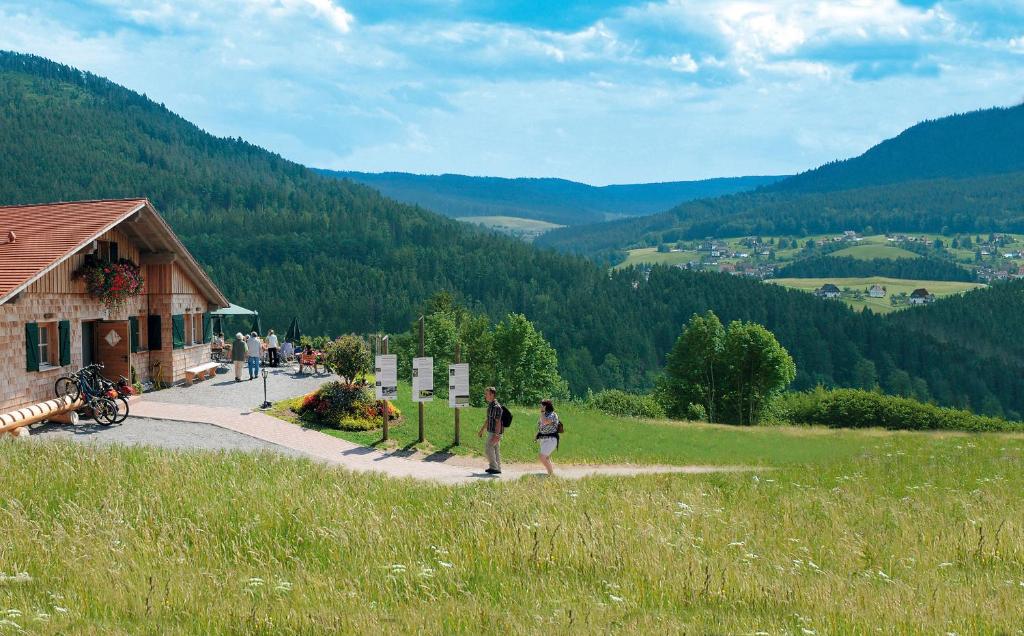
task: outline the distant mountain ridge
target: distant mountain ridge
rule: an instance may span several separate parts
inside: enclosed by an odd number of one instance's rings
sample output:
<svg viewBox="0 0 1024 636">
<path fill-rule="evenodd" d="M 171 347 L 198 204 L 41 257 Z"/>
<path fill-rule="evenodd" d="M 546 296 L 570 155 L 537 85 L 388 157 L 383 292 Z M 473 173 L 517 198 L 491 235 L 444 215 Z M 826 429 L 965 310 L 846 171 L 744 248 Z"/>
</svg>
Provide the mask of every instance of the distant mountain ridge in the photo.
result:
<svg viewBox="0 0 1024 636">
<path fill-rule="evenodd" d="M 1024 231 L 1024 105 L 1007 108 L 992 108 L 923 122 L 851 159 L 835 162 L 761 187 L 755 191 L 683 203 L 660 214 L 553 231 L 542 236 L 537 243 L 563 250 L 592 256 L 606 256 L 612 251 L 690 238 L 737 236 L 748 234 L 789 234 L 802 235 L 872 227 L 874 231 L 957 232 Z"/>
<path fill-rule="evenodd" d="M 601 222 L 614 218 L 646 215 L 663 211 L 688 201 L 748 191 L 774 183 L 784 177 L 776 176 L 749 176 L 673 182 L 595 186 L 557 178 L 521 178 L 477 177 L 454 174 L 422 175 L 399 172 L 371 173 L 317 169 L 323 175 L 346 179 L 376 188 L 384 195 L 402 202 L 420 206 L 449 217 L 488 216 L 508 216 L 540 220 L 563 225 L 576 225 Z"/>
<path fill-rule="evenodd" d="M 965 178 L 1024 171 L 1024 104 L 1013 107 L 984 109 L 921 122 L 905 130 L 895 137 L 881 142 L 859 156 L 827 164 L 768 185 L 762 189 L 768 192 L 820 192 L 842 190 L 919 180 L 943 178 Z"/>
</svg>

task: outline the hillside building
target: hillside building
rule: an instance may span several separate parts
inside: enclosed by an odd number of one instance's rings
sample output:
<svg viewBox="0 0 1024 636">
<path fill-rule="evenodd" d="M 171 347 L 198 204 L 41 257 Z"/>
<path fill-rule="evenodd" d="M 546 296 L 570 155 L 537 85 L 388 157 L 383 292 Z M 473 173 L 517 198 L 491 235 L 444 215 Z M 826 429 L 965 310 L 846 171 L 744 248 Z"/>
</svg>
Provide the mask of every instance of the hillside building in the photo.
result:
<svg viewBox="0 0 1024 636">
<path fill-rule="evenodd" d="M 826 283 L 815 291 L 815 295 L 820 298 L 833 299 L 839 298 L 841 295 L 841 290 L 835 285 L 831 283 Z"/>
<path fill-rule="evenodd" d="M 919 305 L 931 303 L 935 300 L 935 296 L 927 291 L 924 287 L 916 289 L 910 294 L 908 302 L 913 305 Z"/>
<path fill-rule="evenodd" d="M 211 330 L 208 313 L 230 304 L 146 198 L 0 207 L 0 412 L 53 398 L 56 378 L 94 362 L 103 363 L 106 376 L 116 380 L 118 375 L 143 381 L 158 378 L 166 384 L 184 379 L 187 368 L 210 361 Z M 83 271 L 104 272 L 109 264 L 120 264 L 142 275 L 141 293 L 112 304 L 88 293 Z M 112 277 L 111 287 L 119 287 L 121 281 Z"/>
<path fill-rule="evenodd" d="M 884 298 L 886 295 L 886 289 L 882 286 L 878 284 L 873 284 L 869 289 L 868 293 L 869 297 L 874 298 Z"/>
</svg>

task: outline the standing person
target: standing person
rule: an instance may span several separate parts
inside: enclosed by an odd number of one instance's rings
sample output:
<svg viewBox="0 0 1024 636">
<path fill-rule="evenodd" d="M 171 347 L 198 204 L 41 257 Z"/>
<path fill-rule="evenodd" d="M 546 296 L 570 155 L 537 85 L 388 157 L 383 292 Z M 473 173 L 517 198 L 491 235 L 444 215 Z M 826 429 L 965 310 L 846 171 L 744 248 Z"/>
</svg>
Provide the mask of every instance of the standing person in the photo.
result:
<svg viewBox="0 0 1024 636">
<path fill-rule="evenodd" d="M 488 405 L 484 424 L 478 432 L 478 437 L 483 437 L 485 430 L 488 434 L 485 443 L 485 452 L 489 466 L 485 472 L 494 475 L 501 474 L 500 445 L 502 435 L 504 431 L 502 418 L 503 406 L 497 401 L 496 388 L 488 387 L 485 391 L 485 399 Z"/>
<path fill-rule="evenodd" d="M 238 332 L 232 344 L 231 351 L 231 358 L 234 364 L 235 378 L 236 383 L 241 381 L 241 372 L 242 366 L 246 359 L 246 355 L 247 349 L 243 334 Z"/>
<path fill-rule="evenodd" d="M 559 444 L 559 435 L 560 423 L 551 400 L 542 400 L 540 407 L 540 416 L 538 420 L 538 430 L 535 438 L 539 443 L 539 461 L 546 469 L 548 476 L 553 476 L 553 468 L 550 458 L 551 454 L 556 450 Z"/>
<path fill-rule="evenodd" d="M 279 363 L 278 353 L 279 341 L 273 329 L 271 329 L 268 334 L 267 340 L 268 360 L 269 367 L 277 367 Z"/>
<path fill-rule="evenodd" d="M 250 380 L 254 380 L 258 376 L 260 368 L 260 363 L 262 351 L 262 343 L 255 331 L 251 333 L 247 343 L 246 342 L 248 357 L 248 368 Z"/>
</svg>

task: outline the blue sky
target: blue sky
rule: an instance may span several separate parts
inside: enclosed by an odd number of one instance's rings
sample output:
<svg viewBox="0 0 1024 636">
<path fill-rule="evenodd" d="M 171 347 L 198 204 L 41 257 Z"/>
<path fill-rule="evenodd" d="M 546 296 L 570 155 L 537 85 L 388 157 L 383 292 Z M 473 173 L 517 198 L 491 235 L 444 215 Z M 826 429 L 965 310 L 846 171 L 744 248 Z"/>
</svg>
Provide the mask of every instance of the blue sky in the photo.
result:
<svg viewBox="0 0 1024 636">
<path fill-rule="evenodd" d="M 674 0 L 643 2 L 381 0 L 0 0 L 0 48 L 39 54 L 93 72 L 144 93 L 216 135 L 239 136 L 308 165 L 339 169 L 509 176 L 557 176 L 596 184 L 663 181 L 752 174 L 786 174 L 858 153 L 922 119 L 991 106 L 1018 104 L 1024 97 L 1024 2 L 1003 0 L 933 2 L 925 0 Z"/>
</svg>

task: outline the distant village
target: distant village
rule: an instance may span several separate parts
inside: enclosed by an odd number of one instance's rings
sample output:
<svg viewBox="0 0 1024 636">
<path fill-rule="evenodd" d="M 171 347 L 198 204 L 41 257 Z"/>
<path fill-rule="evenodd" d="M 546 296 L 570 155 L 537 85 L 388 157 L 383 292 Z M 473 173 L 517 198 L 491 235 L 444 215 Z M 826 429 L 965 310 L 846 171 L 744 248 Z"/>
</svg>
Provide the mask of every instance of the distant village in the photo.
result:
<svg viewBox="0 0 1024 636">
<path fill-rule="evenodd" d="M 698 257 L 673 266 L 682 269 L 718 272 L 761 279 L 775 278 L 777 270 L 796 259 L 816 254 L 823 255 L 862 243 L 865 237 L 851 229 L 836 235 L 810 239 L 745 237 L 741 239 L 707 239 L 699 241 L 680 241 L 674 245 L 664 244 L 658 247 L 658 252 L 667 253 L 696 252 Z M 905 234 L 885 234 L 886 244 L 924 255 L 937 252 L 948 258 L 960 255 L 957 263 L 974 272 L 979 282 L 988 282 L 1024 278 L 1024 252 L 1013 237 L 1005 234 L 991 234 L 987 237 L 958 236 L 951 239 L 941 239 Z M 974 255 L 970 263 L 965 260 L 965 251 L 973 251 Z M 780 258 L 778 253 L 784 250 L 791 252 L 786 258 Z M 930 301 L 913 302 L 909 299 L 912 305 Z M 800 250 L 795 255 L 791 250 Z"/>
</svg>

